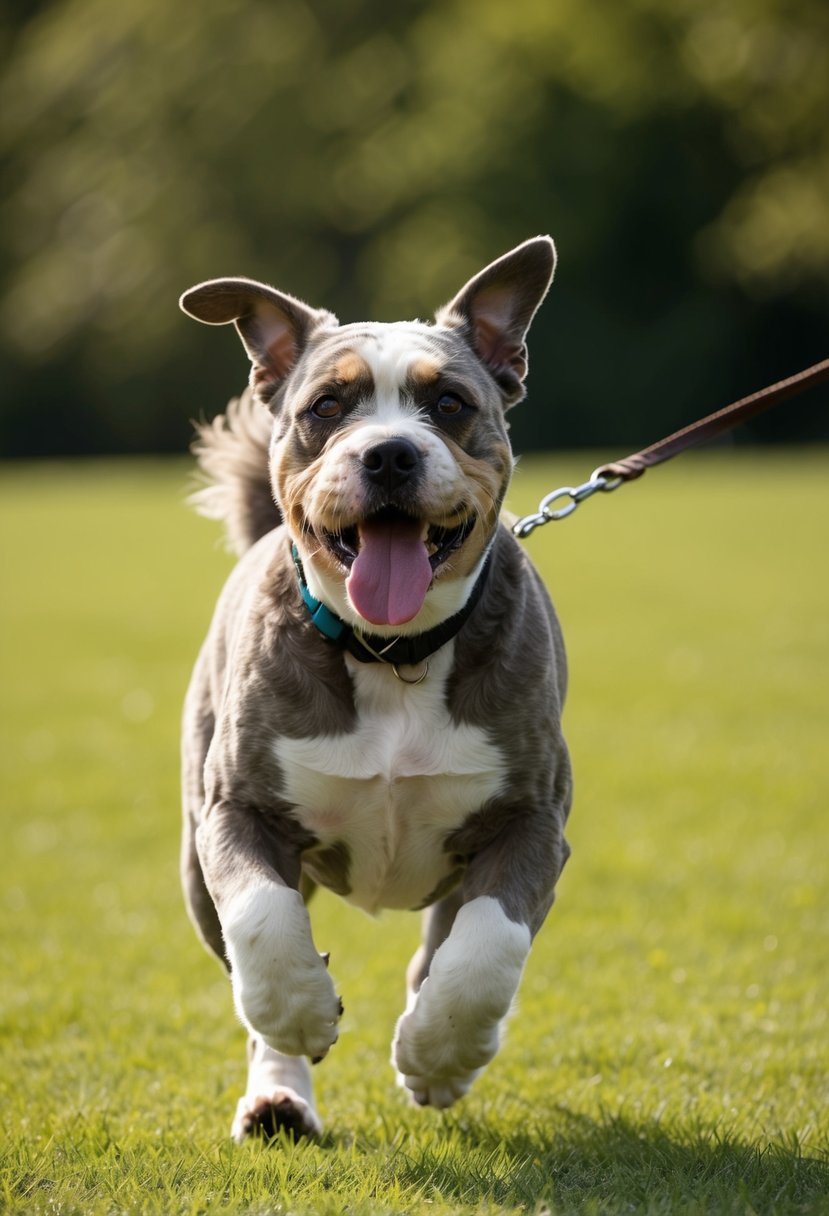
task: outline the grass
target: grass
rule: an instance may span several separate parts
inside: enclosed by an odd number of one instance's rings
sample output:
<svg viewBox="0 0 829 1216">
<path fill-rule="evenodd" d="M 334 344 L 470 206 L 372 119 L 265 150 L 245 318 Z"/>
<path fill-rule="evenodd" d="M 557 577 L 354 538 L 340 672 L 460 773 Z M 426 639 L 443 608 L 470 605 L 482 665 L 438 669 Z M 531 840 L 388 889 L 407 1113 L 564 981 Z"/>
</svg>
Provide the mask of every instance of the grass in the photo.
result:
<svg viewBox="0 0 829 1216">
<path fill-rule="evenodd" d="M 323 895 L 314 910 L 318 948 L 328 949 L 347 1011 L 340 1043 L 315 1075 L 328 1136 L 322 1145 L 232 1146 L 226 1129 L 243 1081 L 243 1044 L 225 979 L 190 931 L 177 890 L 178 713 L 189 669 L 229 562 L 211 526 L 182 508 L 188 468 L 180 463 L 124 462 L 8 467 L 0 471 L 2 790 L 0 949 L 3 997 L 0 1030 L 1 1212 L 54 1214 L 337 1213 L 829 1213 L 829 872 L 826 675 L 829 659 L 826 451 L 690 456 L 534 535 L 528 544 L 556 597 L 569 645 L 572 679 L 567 725 L 578 780 L 570 837 L 574 850 L 554 911 L 536 944 L 503 1052 L 466 1100 L 448 1113 L 411 1110 L 393 1084 L 387 1046 L 403 997 L 403 967 L 417 940 L 416 918 L 389 914 L 379 924 Z M 514 510 L 530 509 L 543 489 L 585 477 L 591 463 L 574 455 L 552 462 L 526 461 L 511 498 Z"/>
</svg>

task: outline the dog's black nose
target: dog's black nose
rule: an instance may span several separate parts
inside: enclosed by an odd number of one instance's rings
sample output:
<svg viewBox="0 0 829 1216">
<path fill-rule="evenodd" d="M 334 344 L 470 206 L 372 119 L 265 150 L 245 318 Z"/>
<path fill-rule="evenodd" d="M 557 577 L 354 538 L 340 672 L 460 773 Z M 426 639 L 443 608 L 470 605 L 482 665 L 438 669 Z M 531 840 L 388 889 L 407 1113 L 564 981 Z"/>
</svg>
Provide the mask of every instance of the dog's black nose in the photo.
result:
<svg viewBox="0 0 829 1216">
<path fill-rule="evenodd" d="M 414 444 L 405 438 L 395 438 L 380 443 L 367 449 L 362 453 L 361 458 L 368 480 L 374 484 L 382 487 L 390 493 L 411 479 L 420 464 L 420 455 Z"/>
</svg>

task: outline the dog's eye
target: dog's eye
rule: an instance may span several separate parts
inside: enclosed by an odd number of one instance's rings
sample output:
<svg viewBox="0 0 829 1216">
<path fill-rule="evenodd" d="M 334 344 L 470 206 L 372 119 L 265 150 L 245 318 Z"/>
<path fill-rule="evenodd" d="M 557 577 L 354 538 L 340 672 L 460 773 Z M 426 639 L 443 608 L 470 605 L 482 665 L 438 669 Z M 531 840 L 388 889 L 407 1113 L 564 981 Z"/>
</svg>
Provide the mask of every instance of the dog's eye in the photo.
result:
<svg viewBox="0 0 829 1216">
<path fill-rule="evenodd" d="M 325 419 L 332 419 L 338 416 L 341 412 L 342 408 L 340 402 L 335 398 L 331 396 L 324 396 L 314 402 L 311 408 L 311 413 L 320 418 Z"/>
<path fill-rule="evenodd" d="M 444 416 L 451 416 L 459 414 L 465 408 L 465 403 L 458 395 L 451 393 L 445 393 L 437 400 L 436 407 L 438 413 Z"/>
</svg>

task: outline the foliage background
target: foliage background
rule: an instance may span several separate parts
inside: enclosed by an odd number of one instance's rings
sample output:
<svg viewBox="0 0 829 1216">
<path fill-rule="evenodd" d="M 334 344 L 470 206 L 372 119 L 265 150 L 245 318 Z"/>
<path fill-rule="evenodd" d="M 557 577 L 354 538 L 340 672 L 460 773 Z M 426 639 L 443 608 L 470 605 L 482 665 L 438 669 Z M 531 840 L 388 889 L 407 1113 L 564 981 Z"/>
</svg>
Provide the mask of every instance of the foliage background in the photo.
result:
<svg viewBox="0 0 829 1216">
<path fill-rule="evenodd" d="M 517 447 L 638 444 L 826 354 L 829 313 L 829 7 L 819 0 L 476 0 L 192 0 L 7 0 L 0 10 L 0 144 L 3 160 L 0 212 L 0 455 L 184 450 L 192 416 L 217 410 L 246 374 L 241 352 L 229 334 L 209 334 L 178 314 L 174 301 L 190 283 L 223 274 L 250 274 L 334 309 L 345 320 L 428 314 L 481 265 L 530 234 L 550 230 L 561 252 L 557 284 L 533 332 L 531 385 L 536 405 L 515 415 Z M 810 397 L 758 423 L 740 438 L 829 438 L 826 412 Z"/>
</svg>

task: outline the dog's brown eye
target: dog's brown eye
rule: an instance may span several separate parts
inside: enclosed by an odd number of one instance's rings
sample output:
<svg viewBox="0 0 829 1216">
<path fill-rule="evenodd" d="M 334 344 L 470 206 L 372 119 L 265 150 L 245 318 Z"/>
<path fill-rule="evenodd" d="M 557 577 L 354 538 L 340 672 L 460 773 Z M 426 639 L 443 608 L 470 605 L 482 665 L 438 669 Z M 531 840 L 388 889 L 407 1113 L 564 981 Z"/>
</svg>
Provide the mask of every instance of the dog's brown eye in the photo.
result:
<svg viewBox="0 0 829 1216">
<path fill-rule="evenodd" d="M 326 396 L 315 401 L 311 408 L 311 412 L 316 416 L 323 419 L 331 419 L 337 417 L 341 412 L 341 407 L 340 402 L 335 398 L 330 396 Z"/>
<path fill-rule="evenodd" d="M 441 396 L 437 402 L 437 409 L 440 414 L 446 416 L 457 415 L 464 407 L 464 402 L 456 394 L 446 393 Z"/>
</svg>

